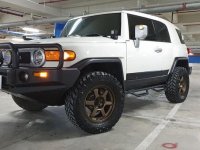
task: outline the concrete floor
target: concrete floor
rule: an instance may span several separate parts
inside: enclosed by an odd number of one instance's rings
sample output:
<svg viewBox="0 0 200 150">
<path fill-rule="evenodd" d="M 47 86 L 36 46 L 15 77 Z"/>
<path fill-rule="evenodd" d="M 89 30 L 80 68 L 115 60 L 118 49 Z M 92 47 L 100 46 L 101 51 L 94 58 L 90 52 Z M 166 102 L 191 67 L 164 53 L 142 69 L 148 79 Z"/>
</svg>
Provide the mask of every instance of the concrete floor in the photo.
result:
<svg viewBox="0 0 200 150">
<path fill-rule="evenodd" d="M 191 86 L 189 95 L 187 101 L 182 104 L 175 105 L 168 102 L 162 93 L 151 92 L 149 96 L 143 97 L 139 99 L 127 94 L 124 112 L 122 117 L 117 125 L 113 129 L 113 130 L 107 133 L 96 135 L 90 135 L 74 127 L 67 119 L 65 114 L 64 107 L 49 107 L 41 113 L 30 113 L 22 110 L 14 103 L 9 95 L 0 92 L 0 149 L 7 150 L 37 150 L 41 149 L 56 150 L 117 150 L 143 150 L 147 149 L 152 150 L 164 150 L 168 149 L 187 150 L 199 150 L 200 144 L 200 79 L 200 65 L 193 68 L 193 73 L 191 77 Z"/>
</svg>

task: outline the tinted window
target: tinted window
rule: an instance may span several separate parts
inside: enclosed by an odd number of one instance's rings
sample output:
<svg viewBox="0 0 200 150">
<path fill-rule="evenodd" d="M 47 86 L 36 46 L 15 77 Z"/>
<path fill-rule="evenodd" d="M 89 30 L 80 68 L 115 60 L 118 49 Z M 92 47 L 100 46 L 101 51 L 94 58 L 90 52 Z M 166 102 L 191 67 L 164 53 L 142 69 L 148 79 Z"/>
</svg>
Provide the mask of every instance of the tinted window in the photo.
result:
<svg viewBox="0 0 200 150">
<path fill-rule="evenodd" d="M 180 30 L 176 29 L 178 35 L 181 43 L 184 44 L 185 44 L 185 42 L 183 38 L 182 34 Z"/>
<path fill-rule="evenodd" d="M 157 37 L 157 41 L 160 42 L 171 42 L 168 30 L 165 24 L 162 23 L 157 21 L 153 21 Z"/>
<path fill-rule="evenodd" d="M 146 39 L 144 40 L 152 41 L 156 41 L 156 35 L 153 24 L 152 20 L 145 18 L 137 16 L 132 15 L 128 15 L 129 24 L 129 28 L 130 38 L 135 40 L 135 26 L 138 25 L 147 25 L 148 27 L 148 35 Z"/>
<path fill-rule="evenodd" d="M 115 13 L 117 14 L 109 14 L 93 16 L 88 17 L 84 17 L 72 20 L 67 23 L 63 31 L 62 36 L 101 36 L 110 36 L 112 30 L 117 30 L 119 36 L 120 34 L 121 36 L 121 14 L 119 13 Z"/>
</svg>

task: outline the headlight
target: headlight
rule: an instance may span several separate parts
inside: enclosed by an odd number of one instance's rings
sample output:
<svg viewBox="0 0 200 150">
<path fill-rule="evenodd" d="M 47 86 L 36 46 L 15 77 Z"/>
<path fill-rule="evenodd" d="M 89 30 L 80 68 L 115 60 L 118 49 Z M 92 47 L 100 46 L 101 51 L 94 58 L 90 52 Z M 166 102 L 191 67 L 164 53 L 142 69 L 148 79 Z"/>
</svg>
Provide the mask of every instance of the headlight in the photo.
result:
<svg viewBox="0 0 200 150">
<path fill-rule="evenodd" d="M 12 61 L 12 54 L 10 50 L 7 50 L 3 52 L 3 59 L 4 57 L 3 65 L 10 65 Z"/>
<path fill-rule="evenodd" d="M 45 55 L 43 49 L 37 49 L 39 50 L 35 50 L 32 55 L 32 64 L 36 67 L 42 67 L 40 66 L 44 65 L 45 61 Z"/>
</svg>

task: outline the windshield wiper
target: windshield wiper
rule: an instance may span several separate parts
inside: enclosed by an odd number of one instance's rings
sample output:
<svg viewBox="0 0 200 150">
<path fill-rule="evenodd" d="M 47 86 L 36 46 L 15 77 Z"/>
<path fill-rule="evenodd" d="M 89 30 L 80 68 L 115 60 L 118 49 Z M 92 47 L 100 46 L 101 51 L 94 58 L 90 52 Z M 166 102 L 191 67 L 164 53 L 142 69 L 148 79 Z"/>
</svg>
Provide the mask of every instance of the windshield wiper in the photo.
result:
<svg viewBox="0 0 200 150">
<path fill-rule="evenodd" d="M 80 35 L 75 34 L 77 35 L 70 35 L 66 37 L 85 37 L 83 36 L 88 37 L 100 37 L 111 38 L 105 35 L 101 35 L 97 33 L 90 33 L 92 34 Z"/>
<path fill-rule="evenodd" d="M 94 33 L 90 34 L 84 35 L 88 37 L 92 37 L 99 36 L 106 37 L 106 36 L 98 34 L 99 33 Z"/>
</svg>

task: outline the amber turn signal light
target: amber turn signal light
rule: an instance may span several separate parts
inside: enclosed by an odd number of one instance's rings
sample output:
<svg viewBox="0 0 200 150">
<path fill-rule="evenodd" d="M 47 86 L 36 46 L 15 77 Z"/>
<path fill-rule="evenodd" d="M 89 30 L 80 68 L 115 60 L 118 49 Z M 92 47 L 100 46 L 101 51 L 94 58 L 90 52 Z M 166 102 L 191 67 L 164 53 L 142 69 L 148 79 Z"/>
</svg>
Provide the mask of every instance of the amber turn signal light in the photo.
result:
<svg viewBox="0 0 200 150">
<path fill-rule="evenodd" d="M 58 61 L 60 56 L 60 55 L 59 51 L 45 51 L 45 55 L 46 61 Z"/>
<path fill-rule="evenodd" d="M 59 61 L 60 56 L 60 52 L 58 51 L 49 50 L 45 51 L 46 62 L 47 61 Z M 66 61 L 73 61 L 76 57 L 76 56 L 75 52 L 69 50 L 65 50 L 67 51 L 64 51 L 64 58 L 62 58 Z"/>
<path fill-rule="evenodd" d="M 46 72 L 35 72 L 34 75 L 35 77 L 46 78 L 48 77 L 48 73 Z"/>
</svg>

